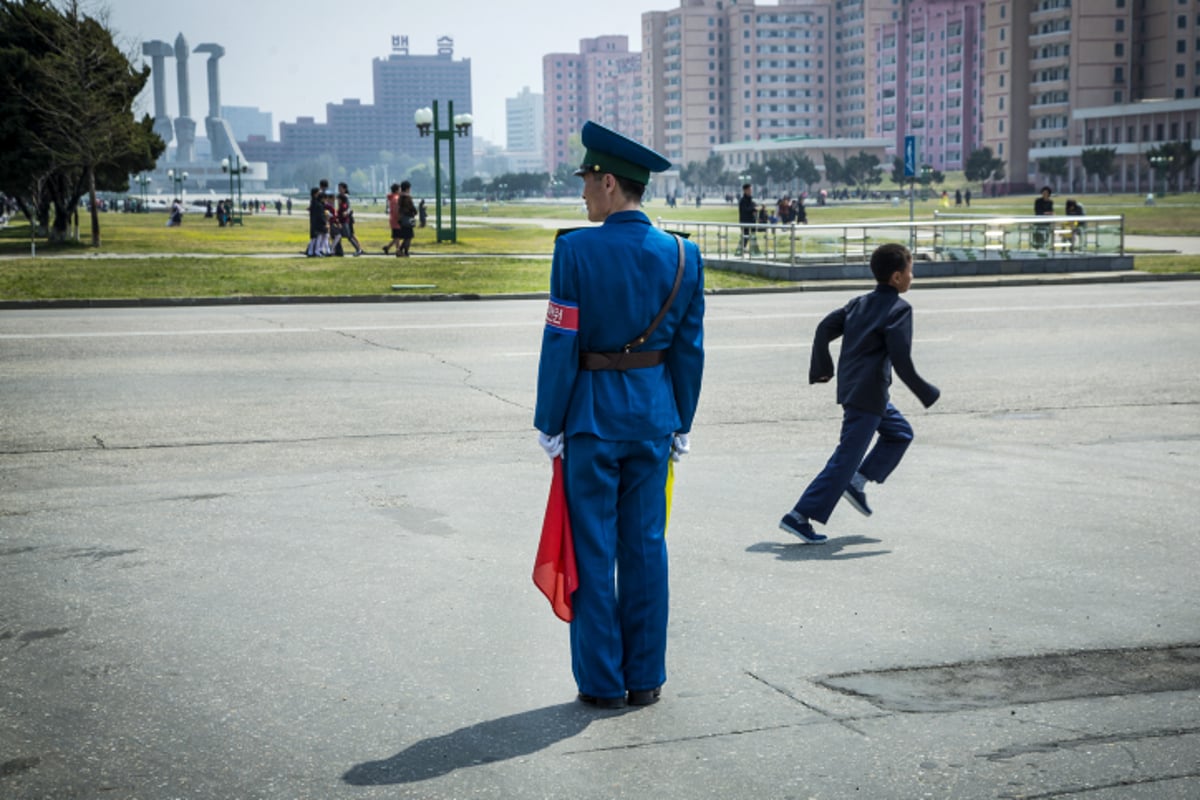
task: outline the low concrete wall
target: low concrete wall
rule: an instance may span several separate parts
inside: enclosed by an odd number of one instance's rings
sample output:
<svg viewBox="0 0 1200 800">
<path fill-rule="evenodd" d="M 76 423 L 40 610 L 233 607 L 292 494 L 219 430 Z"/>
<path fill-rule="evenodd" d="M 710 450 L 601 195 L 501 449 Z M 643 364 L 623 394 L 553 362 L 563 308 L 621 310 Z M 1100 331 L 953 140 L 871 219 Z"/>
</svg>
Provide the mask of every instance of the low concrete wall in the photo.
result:
<svg viewBox="0 0 1200 800">
<path fill-rule="evenodd" d="M 1134 256 L 1078 256 L 1055 258 L 1024 258 L 948 261 L 930 261 L 918 260 L 914 262 L 914 274 L 919 277 L 941 277 L 1127 271 L 1134 269 Z M 868 280 L 872 278 L 867 262 L 852 264 L 809 264 L 792 266 L 760 261 L 705 258 L 706 267 L 743 273 L 780 281 L 837 280 Z"/>
</svg>

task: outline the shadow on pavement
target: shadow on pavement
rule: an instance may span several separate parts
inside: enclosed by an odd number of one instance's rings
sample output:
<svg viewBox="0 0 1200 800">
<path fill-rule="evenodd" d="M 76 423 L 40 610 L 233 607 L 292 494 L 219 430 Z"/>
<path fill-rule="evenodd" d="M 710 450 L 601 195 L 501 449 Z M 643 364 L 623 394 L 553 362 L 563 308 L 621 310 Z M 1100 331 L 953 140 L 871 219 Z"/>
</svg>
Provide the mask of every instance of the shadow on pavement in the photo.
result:
<svg viewBox="0 0 1200 800">
<path fill-rule="evenodd" d="M 801 543 L 761 542 L 747 548 L 747 552 L 774 554 L 778 560 L 793 561 L 835 561 L 856 559 L 889 554 L 890 550 L 875 550 L 847 552 L 847 548 L 860 545 L 878 544 L 881 540 L 863 536 L 831 537 L 824 545 L 810 545 Z"/>
<path fill-rule="evenodd" d="M 439 736 L 421 740 L 389 758 L 355 765 L 342 776 L 343 781 L 351 785 L 362 786 L 408 783 L 430 779 L 461 769 L 528 755 L 579 734 L 596 718 L 603 716 L 572 702 L 529 711 L 479 723 Z"/>
</svg>

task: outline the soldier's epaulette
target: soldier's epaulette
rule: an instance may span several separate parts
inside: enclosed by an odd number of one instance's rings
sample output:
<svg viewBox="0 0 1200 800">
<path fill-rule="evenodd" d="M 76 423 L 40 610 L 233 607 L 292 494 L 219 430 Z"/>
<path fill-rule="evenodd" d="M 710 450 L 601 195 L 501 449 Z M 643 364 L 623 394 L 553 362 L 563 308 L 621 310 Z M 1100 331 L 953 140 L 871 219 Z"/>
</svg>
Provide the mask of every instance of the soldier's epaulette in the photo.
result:
<svg viewBox="0 0 1200 800">
<path fill-rule="evenodd" d="M 573 228 L 566 228 L 560 229 L 556 232 L 555 239 L 575 231 L 587 229 L 584 227 L 575 227 Z"/>
<path fill-rule="evenodd" d="M 686 240 L 690 238 L 690 232 L 665 230 L 666 233 L 679 236 Z"/>
</svg>

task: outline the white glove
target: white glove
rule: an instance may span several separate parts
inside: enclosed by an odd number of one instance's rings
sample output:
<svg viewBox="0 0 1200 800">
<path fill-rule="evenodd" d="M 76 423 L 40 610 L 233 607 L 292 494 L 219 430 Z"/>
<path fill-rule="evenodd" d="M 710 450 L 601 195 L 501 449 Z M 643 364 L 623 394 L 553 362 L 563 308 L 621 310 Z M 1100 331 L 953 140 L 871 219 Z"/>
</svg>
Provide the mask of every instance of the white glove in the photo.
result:
<svg viewBox="0 0 1200 800">
<path fill-rule="evenodd" d="M 690 453 L 690 448 L 689 435 L 685 433 L 678 433 L 673 435 L 670 457 L 673 462 L 679 462 L 683 455 Z"/>
<path fill-rule="evenodd" d="M 551 460 L 561 455 L 564 451 L 563 434 L 561 433 L 553 436 L 549 436 L 539 431 L 538 436 L 538 440 L 540 445 Z"/>
</svg>

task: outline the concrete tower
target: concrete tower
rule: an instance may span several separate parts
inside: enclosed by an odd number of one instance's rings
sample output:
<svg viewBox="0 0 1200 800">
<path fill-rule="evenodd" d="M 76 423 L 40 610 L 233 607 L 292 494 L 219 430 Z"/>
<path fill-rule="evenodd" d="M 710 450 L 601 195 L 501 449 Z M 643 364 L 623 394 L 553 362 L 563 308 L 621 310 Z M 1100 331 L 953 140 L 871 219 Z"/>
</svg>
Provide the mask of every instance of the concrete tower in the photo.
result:
<svg viewBox="0 0 1200 800">
<path fill-rule="evenodd" d="M 164 70 L 165 59 L 173 56 L 174 52 L 171 45 L 161 40 L 154 40 L 148 42 L 144 42 L 142 48 L 143 54 L 151 58 L 153 88 L 155 108 L 153 129 L 165 143 L 169 144 L 173 138 L 172 126 L 167 107 Z"/>
<path fill-rule="evenodd" d="M 190 116 L 190 94 L 188 68 L 189 46 L 181 32 L 175 41 L 174 48 L 177 70 L 179 105 L 179 115 L 175 121 L 175 130 L 177 139 L 176 162 L 186 164 L 195 162 L 195 123 Z"/>
<path fill-rule="evenodd" d="M 219 66 L 219 59 L 225 55 L 225 47 L 212 43 L 205 43 L 197 46 L 193 52 L 208 54 L 207 66 L 208 96 L 208 113 L 205 119 L 205 128 L 211 147 L 212 157 L 215 162 L 228 157 L 232 163 L 235 156 L 241 158 L 241 163 L 245 162 L 228 122 L 221 117 Z"/>
</svg>

